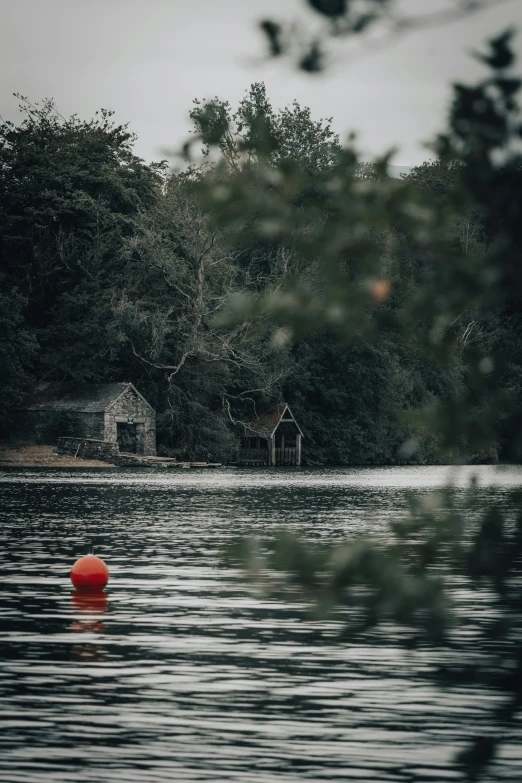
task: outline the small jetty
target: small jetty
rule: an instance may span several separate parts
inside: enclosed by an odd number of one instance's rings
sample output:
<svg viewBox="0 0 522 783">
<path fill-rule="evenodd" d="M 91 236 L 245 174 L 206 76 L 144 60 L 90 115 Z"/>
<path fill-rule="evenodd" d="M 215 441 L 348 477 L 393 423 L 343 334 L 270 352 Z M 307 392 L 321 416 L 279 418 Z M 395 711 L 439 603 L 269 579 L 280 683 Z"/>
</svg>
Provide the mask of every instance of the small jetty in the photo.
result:
<svg viewBox="0 0 522 783">
<path fill-rule="evenodd" d="M 120 452 L 114 461 L 118 466 L 127 467 L 141 467 L 173 469 L 182 468 L 218 468 L 223 466 L 222 463 L 192 461 L 180 462 L 173 458 L 139 455 L 131 453 Z"/>
<path fill-rule="evenodd" d="M 89 438 L 59 437 L 57 441 L 56 452 L 59 455 L 69 454 L 78 460 L 88 460 L 97 459 L 116 467 L 136 467 L 173 469 L 178 468 L 215 468 L 222 467 L 222 463 L 195 461 L 179 461 L 174 458 L 145 454 L 139 454 L 134 451 L 126 451 L 121 449 L 118 443 Z"/>
<path fill-rule="evenodd" d="M 48 444 L 29 445 L 17 446 L 5 443 L 0 443 L 0 470 L 18 468 L 49 468 L 72 469 L 92 468 L 101 469 L 124 467 L 173 469 L 195 468 L 199 469 L 223 467 L 223 463 L 198 461 L 178 461 L 174 458 L 139 455 L 133 453 L 119 452 L 117 447 L 107 450 L 100 448 L 102 442 L 98 441 L 95 448 L 91 450 L 92 442 L 77 438 L 77 444 L 74 449 L 64 449 Z"/>
</svg>

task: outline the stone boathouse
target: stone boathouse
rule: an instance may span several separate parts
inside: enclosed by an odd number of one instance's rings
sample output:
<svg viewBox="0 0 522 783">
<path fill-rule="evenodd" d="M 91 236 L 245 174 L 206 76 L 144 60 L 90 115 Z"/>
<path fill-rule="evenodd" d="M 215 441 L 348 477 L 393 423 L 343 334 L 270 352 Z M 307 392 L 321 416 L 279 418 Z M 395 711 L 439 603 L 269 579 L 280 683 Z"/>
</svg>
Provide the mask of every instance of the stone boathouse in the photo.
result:
<svg viewBox="0 0 522 783">
<path fill-rule="evenodd" d="M 41 382 L 22 402 L 15 413 L 17 428 L 23 435 L 41 443 L 53 443 L 60 437 L 93 439 L 118 445 L 120 451 L 150 456 L 156 455 L 156 414 L 154 410 L 132 383 L 87 383 L 65 382 Z"/>
<path fill-rule="evenodd" d="M 256 417 L 245 425 L 238 455 L 238 465 L 253 466 L 301 466 L 301 446 L 303 434 L 286 402 L 272 405 L 258 408 Z"/>
</svg>

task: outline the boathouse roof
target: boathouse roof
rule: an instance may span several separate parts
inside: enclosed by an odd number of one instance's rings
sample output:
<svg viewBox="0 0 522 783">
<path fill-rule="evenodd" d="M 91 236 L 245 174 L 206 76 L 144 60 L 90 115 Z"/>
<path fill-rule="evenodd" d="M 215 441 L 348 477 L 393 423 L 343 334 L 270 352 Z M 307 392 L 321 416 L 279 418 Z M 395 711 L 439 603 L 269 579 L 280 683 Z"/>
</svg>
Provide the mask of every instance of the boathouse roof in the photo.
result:
<svg viewBox="0 0 522 783">
<path fill-rule="evenodd" d="M 249 434 L 266 438 L 271 438 L 276 430 L 282 422 L 292 422 L 297 428 L 300 434 L 303 434 L 292 413 L 289 407 L 285 402 L 260 406 L 256 406 L 256 416 L 248 422 L 246 426 L 246 434 Z"/>
<path fill-rule="evenodd" d="M 91 413 L 104 412 L 130 388 L 153 410 L 150 405 L 137 390 L 132 383 L 80 383 L 72 381 L 65 382 L 40 382 L 17 407 L 18 410 L 35 411 L 67 411 L 79 413 Z"/>
</svg>

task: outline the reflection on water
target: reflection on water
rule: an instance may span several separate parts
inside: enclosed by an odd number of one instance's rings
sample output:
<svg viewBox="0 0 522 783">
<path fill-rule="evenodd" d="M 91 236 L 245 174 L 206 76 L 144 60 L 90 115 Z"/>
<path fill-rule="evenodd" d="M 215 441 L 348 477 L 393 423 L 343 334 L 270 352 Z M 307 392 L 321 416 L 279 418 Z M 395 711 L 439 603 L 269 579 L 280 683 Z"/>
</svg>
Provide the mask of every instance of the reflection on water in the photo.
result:
<svg viewBox="0 0 522 783">
<path fill-rule="evenodd" d="M 103 591 L 95 592 L 74 590 L 71 595 L 72 607 L 79 612 L 88 616 L 103 614 L 107 612 L 109 604 L 108 594 Z"/>
<path fill-rule="evenodd" d="M 361 534 L 385 539 L 389 522 L 405 511 L 407 489 L 424 494 L 447 480 L 446 468 L 413 467 L 376 469 L 150 472 L 133 471 L 68 473 L 57 471 L 6 472 L 0 475 L 0 656 L 0 780 L 10 782 L 184 781 L 438 781 L 459 779 L 450 759 L 474 733 L 488 734 L 490 709 L 500 700 L 496 692 L 469 682 L 442 689 L 432 674 L 442 655 L 427 649 L 403 651 L 393 639 L 370 634 L 358 643 L 341 642 L 339 622 L 313 622 L 301 607 L 288 607 L 247 590 L 239 574 L 220 563 L 220 550 L 231 537 L 254 530 L 266 536 L 283 524 L 313 540 L 334 541 Z M 72 593 L 68 573 L 73 561 L 94 547 L 112 570 L 107 594 Z M 477 491 L 484 501 L 502 503 L 507 488 L 521 484 L 522 469 L 497 470 L 481 467 Z M 504 745 L 487 781 L 522 780 L 522 757 L 517 736 L 506 731 Z M 486 597 L 474 595 L 469 584 L 454 585 L 454 601 L 469 617 L 466 634 L 492 612 Z M 464 487 L 471 470 L 461 469 L 455 483 Z"/>
<path fill-rule="evenodd" d="M 92 633 L 101 634 L 105 632 L 107 626 L 104 620 L 104 616 L 108 609 L 109 605 L 109 597 L 104 591 L 96 592 L 75 591 L 71 595 L 72 608 L 75 616 L 74 620 L 70 626 L 71 630 L 80 633 Z M 90 655 L 91 648 L 96 645 L 84 645 L 87 650 L 87 654 Z M 79 648 L 73 648 L 77 651 Z"/>
</svg>

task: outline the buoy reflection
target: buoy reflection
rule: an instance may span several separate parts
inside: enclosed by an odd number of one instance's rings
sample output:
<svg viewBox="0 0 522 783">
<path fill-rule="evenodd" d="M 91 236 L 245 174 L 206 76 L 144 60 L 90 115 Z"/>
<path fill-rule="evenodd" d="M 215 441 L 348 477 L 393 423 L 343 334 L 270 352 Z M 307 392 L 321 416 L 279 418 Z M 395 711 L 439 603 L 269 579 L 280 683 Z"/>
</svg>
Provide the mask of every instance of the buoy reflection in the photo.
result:
<svg viewBox="0 0 522 783">
<path fill-rule="evenodd" d="M 70 627 L 75 633 L 84 633 L 103 634 L 107 628 L 104 618 L 109 606 L 109 596 L 102 591 L 96 592 L 75 591 L 71 594 L 72 610 L 76 616 Z M 85 640 L 85 643 L 72 646 L 70 651 L 73 658 L 84 663 L 98 663 L 104 661 L 104 651 L 103 646 L 94 642 Z"/>
<path fill-rule="evenodd" d="M 102 614 L 107 612 L 109 601 L 108 594 L 102 591 L 97 592 L 75 591 L 71 594 L 73 608 L 83 613 L 90 614 Z"/>
</svg>

